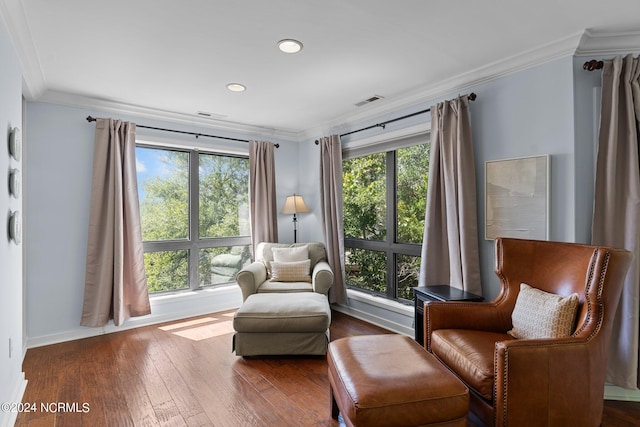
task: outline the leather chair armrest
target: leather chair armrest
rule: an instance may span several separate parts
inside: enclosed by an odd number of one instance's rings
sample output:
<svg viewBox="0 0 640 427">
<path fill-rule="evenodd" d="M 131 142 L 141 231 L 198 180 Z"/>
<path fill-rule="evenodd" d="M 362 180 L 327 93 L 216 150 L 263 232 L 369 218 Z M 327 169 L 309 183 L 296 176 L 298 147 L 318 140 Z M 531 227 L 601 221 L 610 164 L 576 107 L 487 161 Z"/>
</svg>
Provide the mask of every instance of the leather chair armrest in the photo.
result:
<svg viewBox="0 0 640 427">
<path fill-rule="evenodd" d="M 243 298 L 243 303 L 248 297 L 248 296 L 255 293 L 260 285 L 267 280 L 267 271 L 265 265 L 261 262 L 254 262 L 244 268 L 236 275 L 236 280 L 241 289 Z"/>
<path fill-rule="evenodd" d="M 592 368 L 600 365 L 604 362 L 596 360 L 589 346 L 598 344 L 570 337 L 557 339 L 513 340 L 496 343 L 495 358 L 495 376 L 494 399 L 496 421 L 495 425 L 529 425 L 532 419 L 546 420 L 546 425 L 590 425 L 602 416 L 604 370 Z M 579 411 L 572 410 L 577 407 L 583 408 Z"/>
<path fill-rule="evenodd" d="M 320 261 L 314 266 L 312 274 L 312 284 L 314 292 L 320 293 L 326 295 L 333 284 L 334 280 L 334 275 L 331 268 L 328 263 L 324 261 Z"/>
<path fill-rule="evenodd" d="M 498 304 L 491 302 L 475 302 L 453 301 L 449 302 L 435 301 L 429 301 L 424 303 L 424 345 L 427 350 L 431 352 L 431 332 L 440 329 L 462 329 L 479 330 L 499 332 L 505 332 L 511 328 L 511 311 L 507 310 Z"/>
</svg>

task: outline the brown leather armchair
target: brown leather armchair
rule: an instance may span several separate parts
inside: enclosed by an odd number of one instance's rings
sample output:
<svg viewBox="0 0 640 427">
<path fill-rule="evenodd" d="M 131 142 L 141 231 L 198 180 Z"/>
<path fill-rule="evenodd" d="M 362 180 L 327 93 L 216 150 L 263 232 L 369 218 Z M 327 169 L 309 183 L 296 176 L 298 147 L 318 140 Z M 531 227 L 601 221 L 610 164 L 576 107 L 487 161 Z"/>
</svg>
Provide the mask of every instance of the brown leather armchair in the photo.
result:
<svg viewBox="0 0 640 427">
<path fill-rule="evenodd" d="M 488 426 L 600 426 L 602 418 L 606 362 L 612 326 L 624 279 L 632 257 L 630 252 L 614 248 L 566 243 L 500 238 L 495 241 L 496 272 L 502 284 L 501 292 L 493 301 L 484 303 L 454 302 L 425 302 L 425 346 L 469 387 L 471 411 Z M 512 314 L 522 282 L 547 292 L 566 296 L 577 292 L 579 301 L 574 331 L 569 337 L 545 339 L 517 339 L 506 333 L 512 328 Z"/>
</svg>

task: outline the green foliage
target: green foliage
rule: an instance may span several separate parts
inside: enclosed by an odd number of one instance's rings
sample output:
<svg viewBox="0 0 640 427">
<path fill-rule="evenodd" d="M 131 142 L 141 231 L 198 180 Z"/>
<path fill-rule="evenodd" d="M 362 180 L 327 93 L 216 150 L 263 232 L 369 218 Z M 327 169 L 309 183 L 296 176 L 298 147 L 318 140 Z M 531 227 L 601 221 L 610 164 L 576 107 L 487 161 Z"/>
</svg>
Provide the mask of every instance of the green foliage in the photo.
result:
<svg viewBox="0 0 640 427">
<path fill-rule="evenodd" d="M 386 165 L 385 152 L 343 161 L 343 180 L 344 232 L 346 238 L 359 238 L 371 240 L 384 240 L 386 235 Z"/>
<path fill-rule="evenodd" d="M 351 248 L 346 250 L 345 260 L 346 267 L 347 283 L 352 286 L 371 291 L 375 293 L 386 294 L 386 257 L 385 253 L 361 249 Z"/>
<path fill-rule="evenodd" d="M 413 300 L 413 293 L 412 288 L 418 286 L 418 282 L 420 265 L 420 257 L 416 257 L 405 255 L 397 255 L 397 280 L 398 284 L 397 293 L 397 297 L 402 299 Z"/>
<path fill-rule="evenodd" d="M 189 196 L 188 192 L 189 172 L 189 153 L 154 149 L 159 155 L 159 160 L 162 164 L 164 174 L 150 177 L 138 185 L 144 190 L 144 196 L 140 202 L 141 219 L 143 241 L 150 241 L 187 239 L 189 235 L 188 222 Z"/>
<path fill-rule="evenodd" d="M 188 279 L 188 253 L 185 249 L 181 251 L 170 251 L 148 252 L 144 254 L 145 267 L 149 292 L 161 292 L 189 288 Z"/>
<path fill-rule="evenodd" d="M 397 150 L 397 241 L 408 243 L 421 243 L 423 238 L 427 188 L 428 184 L 428 175 L 430 148 L 430 144 L 423 144 Z"/>
<path fill-rule="evenodd" d="M 199 203 L 200 216 L 199 221 L 199 237 L 219 237 L 245 235 L 250 235 L 248 216 L 249 163 L 246 158 L 227 157 L 215 155 L 200 154 L 199 172 L 200 176 Z"/>
</svg>

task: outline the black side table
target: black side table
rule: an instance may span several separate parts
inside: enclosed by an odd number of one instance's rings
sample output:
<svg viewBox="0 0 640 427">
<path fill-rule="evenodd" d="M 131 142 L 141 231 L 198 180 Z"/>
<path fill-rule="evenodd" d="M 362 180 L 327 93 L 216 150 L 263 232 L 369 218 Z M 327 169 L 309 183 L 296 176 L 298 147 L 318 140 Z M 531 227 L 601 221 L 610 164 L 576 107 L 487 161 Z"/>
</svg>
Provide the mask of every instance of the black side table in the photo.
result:
<svg viewBox="0 0 640 427">
<path fill-rule="evenodd" d="M 471 301 L 476 302 L 483 301 L 483 297 L 446 285 L 437 285 L 435 286 L 427 286 L 413 287 L 415 297 L 414 300 L 415 304 L 414 309 L 414 319 L 415 339 L 420 345 L 424 345 L 424 301 Z"/>
</svg>

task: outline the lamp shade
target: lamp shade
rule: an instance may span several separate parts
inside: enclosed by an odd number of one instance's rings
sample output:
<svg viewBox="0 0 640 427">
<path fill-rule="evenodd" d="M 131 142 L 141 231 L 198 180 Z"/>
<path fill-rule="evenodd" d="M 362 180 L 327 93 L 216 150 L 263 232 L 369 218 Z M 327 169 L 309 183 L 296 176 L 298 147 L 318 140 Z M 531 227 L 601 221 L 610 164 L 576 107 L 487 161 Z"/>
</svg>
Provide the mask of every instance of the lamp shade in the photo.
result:
<svg viewBox="0 0 640 427">
<path fill-rule="evenodd" d="M 311 212 L 307 206 L 304 201 L 302 196 L 295 194 L 287 197 L 281 211 L 281 214 L 289 214 L 306 213 Z"/>
</svg>

